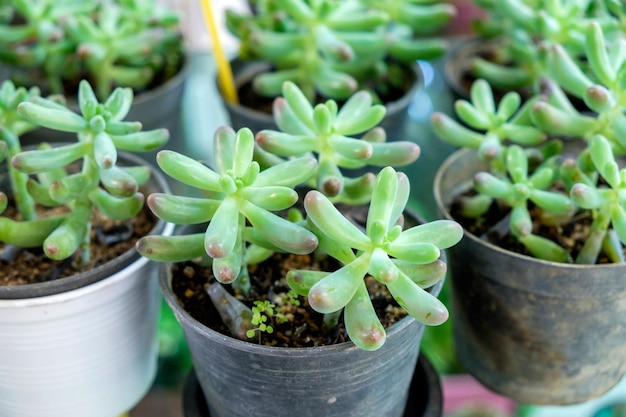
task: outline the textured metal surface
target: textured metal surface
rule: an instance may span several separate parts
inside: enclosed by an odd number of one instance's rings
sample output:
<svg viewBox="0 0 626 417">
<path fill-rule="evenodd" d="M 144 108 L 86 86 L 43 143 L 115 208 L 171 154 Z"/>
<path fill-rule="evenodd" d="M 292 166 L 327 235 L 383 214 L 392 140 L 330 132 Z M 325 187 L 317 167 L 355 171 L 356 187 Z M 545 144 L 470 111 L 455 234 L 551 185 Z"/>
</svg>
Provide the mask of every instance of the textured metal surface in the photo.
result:
<svg viewBox="0 0 626 417">
<path fill-rule="evenodd" d="M 599 396 L 617 384 L 626 371 L 626 323 L 623 318 L 626 311 L 626 264 L 587 265 L 561 264 L 543 261 L 505 251 L 467 233 L 461 242 L 447 251 L 452 292 L 452 324 L 457 352 L 460 360 L 467 370 L 488 387 L 519 402 L 537 404 L 566 404 L 580 402 Z M 436 199 L 441 210 L 445 210 L 459 189 L 468 185 L 476 171 L 477 161 L 472 152 L 460 151 L 448 160 L 436 178 Z"/>
</svg>

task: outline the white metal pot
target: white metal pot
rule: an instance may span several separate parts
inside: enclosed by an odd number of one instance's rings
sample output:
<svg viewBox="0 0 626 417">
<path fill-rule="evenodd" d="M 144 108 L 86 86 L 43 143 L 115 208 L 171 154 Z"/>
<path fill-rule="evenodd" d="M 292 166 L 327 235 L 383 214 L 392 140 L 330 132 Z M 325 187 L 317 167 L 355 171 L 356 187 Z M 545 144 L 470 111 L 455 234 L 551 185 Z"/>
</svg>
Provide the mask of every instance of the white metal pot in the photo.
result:
<svg viewBox="0 0 626 417">
<path fill-rule="evenodd" d="M 154 263 L 141 258 L 107 278 L 82 288 L 48 296 L 26 299 L 0 300 L 0 417 L 115 417 L 130 410 L 148 391 L 155 377 L 157 360 L 157 325 L 161 302 Z M 171 233 L 174 226 L 168 224 L 164 233 Z"/>
<path fill-rule="evenodd" d="M 162 300 L 158 287 L 157 265 L 140 256 L 133 247 L 116 258 L 93 269 L 61 279 L 17 286 L 0 286 L 0 417 L 116 417 L 130 410 L 148 391 L 155 377 L 158 356 L 157 345 L 157 326 Z M 164 177 L 159 171 L 153 171 L 143 190 L 146 195 L 155 192 L 169 192 L 169 187 Z M 144 160 L 126 152 L 118 152 L 119 164 L 134 166 L 148 164 Z M 171 235 L 175 225 L 158 220 L 149 234 Z"/>
</svg>

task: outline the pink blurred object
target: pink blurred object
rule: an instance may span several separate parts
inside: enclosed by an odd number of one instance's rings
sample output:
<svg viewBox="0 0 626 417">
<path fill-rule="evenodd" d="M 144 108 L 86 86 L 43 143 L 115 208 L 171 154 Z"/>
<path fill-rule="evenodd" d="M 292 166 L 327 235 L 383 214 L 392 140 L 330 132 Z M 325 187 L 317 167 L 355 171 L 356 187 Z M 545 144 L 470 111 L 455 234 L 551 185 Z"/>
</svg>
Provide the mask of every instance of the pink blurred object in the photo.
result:
<svg viewBox="0 0 626 417">
<path fill-rule="evenodd" d="M 461 407 L 471 405 L 485 405 L 506 415 L 512 416 L 515 412 L 516 405 L 512 400 L 495 393 L 482 385 L 475 379 L 471 376 L 466 374 L 458 375 L 446 375 L 442 377 L 443 401 L 443 411 L 444 415 L 448 415 L 459 410 Z"/>
</svg>

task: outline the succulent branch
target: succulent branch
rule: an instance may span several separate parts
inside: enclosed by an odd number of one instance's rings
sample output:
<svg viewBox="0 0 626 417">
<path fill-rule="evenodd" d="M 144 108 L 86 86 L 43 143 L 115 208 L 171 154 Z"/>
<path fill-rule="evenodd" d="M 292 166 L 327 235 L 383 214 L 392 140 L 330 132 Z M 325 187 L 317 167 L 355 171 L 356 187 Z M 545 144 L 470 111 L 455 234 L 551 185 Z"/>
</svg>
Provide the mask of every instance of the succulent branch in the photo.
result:
<svg viewBox="0 0 626 417">
<path fill-rule="evenodd" d="M 282 158 L 300 157 L 306 155 L 314 155 L 318 161 L 317 168 L 308 185 L 319 190 L 336 201 L 354 204 L 360 204 L 368 201 L 372 190 L 374 177 L 372 173 L 365 173 L 356 178 L 347 178 L 341 169 L 355 169 L 367 166 L 402 166 L 413 162 L 419 155 L 420 148 L 414 142 L 400 141 L 387 142 L 384 130 L 377 126 L 385 114 L 385 107 L 381 105 L 373 105 L 371 95 L 364 91 L 356 92 L 339 110 L 337 103 L 332 100 L 312 106 L 294 83 L 285 82 L 283 86 L 283 96 L 276 99 L 274 103 L 274 117 L 280 131 L 264 130 L 257 133 L 256 142 L 261 149 L 257 149 L 257 154 L 262 154 L 261 150 Z M 278 160 L 271 160 L 265 155 L 266 163 L 271 164 Z M 351 136 L 364 133 L 363 138 L 355 138 Z"/>
<path fill-rule="evenodd" d="M 254 138 L 250 129 L 242 129 L 235 133 L 230 127 L 222 127 L 216 132 L 214 141 L 216 166 L 215 170 L 174 151 L 161 151 L 156 160 L 165 173 L 175 179 L 195 188 L 216 193 L 215 198 L 201 198 L 181 197 L 164 194 L 152 194 L 148 199 L 148 205 L 159 218 L 178 224 L 196 224 L 209 222 L 204 233 L 198 235 L 191 241 L 189 236 L 153 236 L 142 238 L 138 244 L 139 252 L 150 259 L 162 261 L 179 261 L 191 259 L 204 249 L 207 255 L 213 259 L 213 271 L 216 279 L 223 283 L 230 283 L 238 278 L 244 265 L 246 230 L 250 226 L 272 249 L 301 254 L 310 253 L 318 244 L 314 235 L 303 227 L 271 212 L 287 209 L 297 202 L 298 196 L 293 187 L 307 180 L 315 170 L 316 162 L 314 158 L 306 156 L 284 162 L 261 172 L 259 164 L 253 160 Z M 201 248 L 193 248 L 192 245 L 201 244 Z"/>
<path fill-rule="evenodd" d="M 320 249 L 341 261 L 345 265 L 332 273 L 314 273 L 302 270 L 290 271 L 287 275 L 288 282 L 297 293 L 307 296 L 311 307 L 320 313 L 332 313 L 344 308 L 344 318 L 349 336 L 356 345 L 367 350 L 379 349 L 385 341 L 385 331 L 374 311 L 363 278 L 369 274 L 385 285 L 401 306 L 418 320 L 430 325 L 442 324 L 448 317 L 447 309 L 438 299 L 424 290 L 442 277 L 445 272 L 438 260 L 441 250 L 456 244 L 462 238 L 462 228 L 453 221 L 441 220 L 403 230 L 401 216 L 408 199 L 410 189 L 408 179 L 404 173 L 396 173 L 392 167 L 386 167 L 378 174 L 369 208 L 365 233 L 355 226 L 319 191 L 309 191 L 304 202 L 307 215 L 307 221 L 318 236 Z"/>
<path fill-rule="evenodd" d="M 93 211 L 97 209 L 111 219 L 127 219 L 136 215 L 143 205 L 143 197 L 138 187 L 150 177 L 148 166 L 132 167 L 117 167 L 117 149 L 143 151 L 156 149 L 168 140 L 168 132 L 164 129 L 142 132 L 140 123 L 123 121 L 131 106 L 133 94 L 129 88 L 117 88 L 102 104 L 98 101 L 90 84 L 86 81 L 81 81 L 79 88 L 80 115 L 55 101 L 37 96 L 19 104 L 17 108 L 20 116 L 30 123 L 61 131 L 77 133 L 77 142 L 54 147 L 44 146 L 34 150 L 21 151 L 11 158 L 13 168 L 23 174 L 38 176 L 28 178 L 26 185 L 29 194 L 38 204 L 55 206 L 64 205 L 69 209 L 67 213 L 52 217 L 19 221 L 0 217 L 0 241 L 23 247 L 42 246 L 46 255 L 53 259 L 65 259 L 79 252 L 81 256 L 77 263 L 86 263 L 89 258 L 89 238 Z M 70 169 L 74 163 L 78 169 Z"/>
</svg>

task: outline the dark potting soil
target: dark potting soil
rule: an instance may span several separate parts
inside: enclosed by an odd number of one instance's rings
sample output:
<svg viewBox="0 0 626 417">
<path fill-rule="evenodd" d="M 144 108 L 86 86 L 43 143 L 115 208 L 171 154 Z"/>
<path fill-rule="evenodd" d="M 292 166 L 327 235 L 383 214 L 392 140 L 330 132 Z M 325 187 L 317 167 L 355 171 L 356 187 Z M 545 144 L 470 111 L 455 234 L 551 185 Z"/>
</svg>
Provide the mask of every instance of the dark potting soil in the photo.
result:
<svg viewBox="0 0 626 417">
<path fill-rule="evenodd" d="M 273 333 L 257 332 L 251 342 L 270 346 L 289 347 L 308 347 L 328 345 L 349 341 L 341 316 L 336 327 L 327 330 L 323 324 L 323 315 L 312 310 L 308 305 L 306 297 L 297 296 L 289 293 L 289 287 L 284 278 L 288 270 L 299 269 L 308 269 L 330 271 L 338 269 L 340 265 L 333 259 L 325 256 L 282 254 L 277 252 L 265 262 L 248 268 L 252 290 L 246 295 L 235 293 L 230 284 L 224 287 L 250 307 L 257 301 L 267 300 L 276 306 L 276 312 L 284 315 L 287 320 L 283 322 L 275 319 L 270 323 L 273 327 Z M 207 293 L 208 284 L 216 282 L 210 266 L 203 266 L 191 261 L 174 264 L 172 271 L 172 288 L 183 308 L 193 317 L 206 326 L 230 337 L 230 332 L 222 322 Z M 372 277 L 367 277 L 366 281 L 373 306 L 383 326 L 387 328 L 407 315 L 391 296 L 386 287 Z M 363 225 L 366 218 L 366 210 L 343 207 L 344 214 L 357 224 Z M 407 222 L 406 227 L 413 226 Z"/>
<path fill-rule="evenodd" d="M 500 206 L 494 202 L 486 214 L 479 219 L 463 217 L 460 213 L 458 198 L 450 208 L 450 215 L 465 228 L 464 229 L 476 236 L 506 250 L 533 257 L 526 249 L 508 230 L 509 208 Z M 588 211 L 580 211 L 566 222 L 558 225 L 547 225 L 535 220 L 533 226 L 533 233 L 554 241 L 570 253 L 574 260 L 589 236 L 589 230 L 592 220 L 592 213 Z M 537 219 L 540 211 L 532 205 L 529 209 L 532 219 Z M 610 263 L 609 259 L 601 253 L 596 263 Z"/>
<path fill-rule="evenodd" d="M 365 89 L 373 93 L 375 103 L 390 103 L 398 100 L 408 92 L 416 80 L 413 72 L 404 66 L 394 64 L 389 67 L 387 78 L 380 79 L 377 83 L 371 81 L 363 84 L 361 89 Z M 238 95 L 240 103 L 245 107 L 254 109 L 268 114 L 272 114 L 272 107 L 275 97 L 266 97 L 258 95 L 253 89 L 251 80 L 243 84 L 238 90 Z M 326 101 L 326 98 L 319 96 L 316 99 L 316 103 L 322 103 Z M 340 108 L 346 101 L 336 100 Z M 367 79 L 373 80 L 374 76 Z"/>
<path fill-rule="evenodd" d="M 156 219 L 145 207 L 138 215 L 128 221 L 113 221 L 97 212 L 94 214 L 91 234 L 90 263 L 77 269 L 72 264 L 72 258 L 59 261 L 52 260 L 45 256 L 41 248 L 22 249 L 0 243 L 0 285 L 4 286 L 13 285 L 21 285 L 48 281 L 56 279 L 61 279 L 92 268 L 114 259 L 129 250 L 134 250 L 134 245 L 139 238 L 149 233 L 156 223 Z M 14 211 L 10 206 L 3 215 L 14 216 Z M 76 256 L 80 256 L 77 252 Z"/>
<path fill-rule="evenodd" d="M 258 331 L 250 341 L 270 346 L 291 347 L 307 347 L 328 345 L 347 341 L 348 339 L 342 320 L 333 329 L 325 329 L 323 325 L 323 315 L 312 310 L 308 305 L 306 298 L 289 294 L 289 288 L 284 277 L 289 269 L 314 269 L 331 270 L 339 267 L 333 261 L 326 258 L 315 260 L 309 255 L 278 254 L 249 270 L 252 288 L 248 295 L 236 294 L 237 297 L 250 307 L 257 301 L 268 300 L 276 306 L 276 312 L 281 314 L 288 320 L 281 322 L 276 315 L 270 324 L 274 327 L 272 333 Z M 172 288 L 182 306 L 197 320 L 206 326 L 226 335 L 231 334 L 220 318 L 207 293 L 209 283 L 215 282 L 210 266 L 202 266 L 190 261 L 173 265 Z M 388 327 L 406 315 L 389 294 L 386 288 L 373 278 L 369 277 L 367 281 L 371 299 L 383 326 Z M 225 286 L 234 294 L 230 285 Z"/>
</svg>

